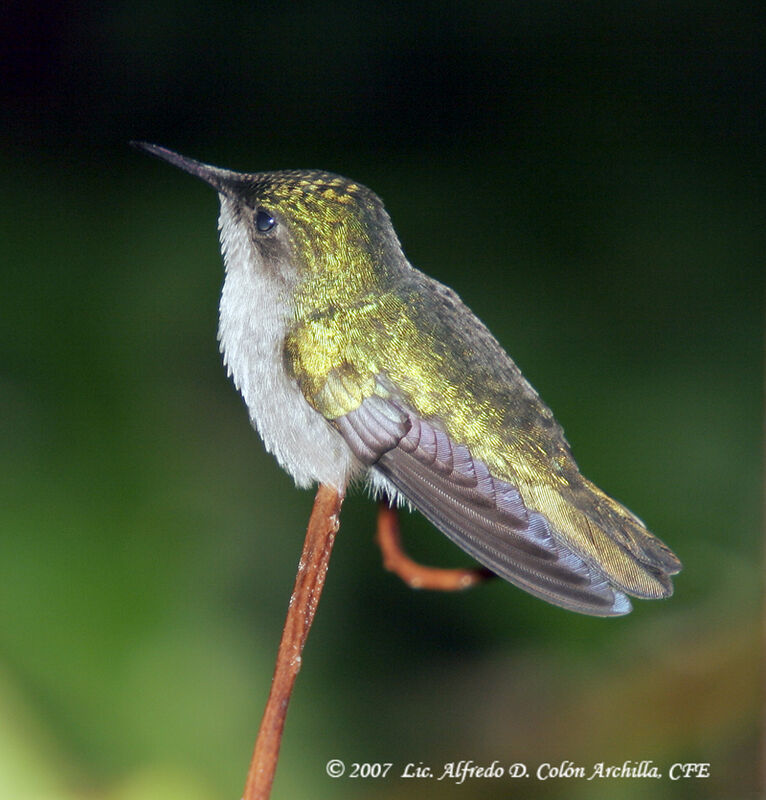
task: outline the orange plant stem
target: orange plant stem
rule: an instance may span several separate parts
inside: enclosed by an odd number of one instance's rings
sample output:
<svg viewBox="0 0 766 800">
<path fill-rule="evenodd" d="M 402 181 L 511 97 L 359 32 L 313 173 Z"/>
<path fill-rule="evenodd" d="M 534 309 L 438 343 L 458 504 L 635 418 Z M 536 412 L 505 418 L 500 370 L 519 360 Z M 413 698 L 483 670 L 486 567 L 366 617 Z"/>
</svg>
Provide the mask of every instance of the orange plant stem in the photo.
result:
<svg viewBox="0 0 766 800">
<path fill-rule="evenodd" d="M 301 665 L 301 654 L 314 618 L 325 580 L 332 549 L 339 526 L 339 515 L 343 497 L 336 489 L 320 484 L 314 503 L 279 648 L 270 692 L 259 730 L 244 790 L 243 800 L 268 800 L 275 774 L 288 705 L 294 684 Z"/>
<path fill-rule="evenodd" d="M 419 564 L 409 557 L 402 548 L 397 509 L 388 506 L 385 502 L 381 502 L 378 507 L 377 540 L 382 552 L 384 568 L 398 575 L 410 588 L 444 591 L 454 591 L 466 589 L 495 575 L 485 568 L 447 569 L 430 567 Z"/>
</svg>

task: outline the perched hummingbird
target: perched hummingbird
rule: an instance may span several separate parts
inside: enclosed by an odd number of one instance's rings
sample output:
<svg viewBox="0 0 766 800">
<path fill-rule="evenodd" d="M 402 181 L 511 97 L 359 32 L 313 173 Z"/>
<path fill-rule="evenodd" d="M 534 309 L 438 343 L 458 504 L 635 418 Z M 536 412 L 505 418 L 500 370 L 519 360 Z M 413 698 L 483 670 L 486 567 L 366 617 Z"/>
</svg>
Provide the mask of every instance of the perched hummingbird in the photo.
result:
<svg viewBox="0 0 766 800">
<path fill-rule="evenodd" d="M 581 613 L 602 616 L 622 615 L 632 610 L 627 594 L 642 598 L 660 598 L 672 595 L 671 576 L 681 570 L 681 562 L 638 518 L 580 474 L 562 430 L 547 407 L 491 333 L 452 290 L 415 269 L 406 258 L 381 201 L 370 189 L 338 175 L 314 170 L 240 173 L 207 165 L 153 144 L 136 143 L 140 148 L 204 180 L 220 194 L 219 230 L 225 267 L 218 335 L 225 364 L 266 447 L 301 488 L 323 482 L 343 492 L 351 480 L 365 477 L 374 492 L 414 506 L 453 541 L 491 571 L 543 600 Z"/>
</svg>

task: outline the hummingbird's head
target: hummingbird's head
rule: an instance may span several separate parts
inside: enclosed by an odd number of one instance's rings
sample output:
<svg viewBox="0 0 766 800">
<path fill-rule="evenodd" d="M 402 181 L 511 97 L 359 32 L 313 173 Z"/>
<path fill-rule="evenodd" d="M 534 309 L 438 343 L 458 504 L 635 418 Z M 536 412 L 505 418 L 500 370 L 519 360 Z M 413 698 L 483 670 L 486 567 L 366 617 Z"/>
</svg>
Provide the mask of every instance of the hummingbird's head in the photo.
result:
<svg viewBox="0 0 766 800">
<path fill-rule="evenodd" d="M 240 173 L 205 164 L 152 144 L 134 143 L 140 148 L 200 178 L 217 190 L 221 203 L 219 226 L 227 272 L 249 268 L 285 283 L 293 289 L 299 285 L 321 285 L 325 292 L 330 284 L 348 294 L 371 288 L 387 271 L 386 266 L 404 260 L 399 243 L 380 199 L 368 188 L 338 175 L 318 170 L 294 170 L 254 173 Z"/>
</svg>

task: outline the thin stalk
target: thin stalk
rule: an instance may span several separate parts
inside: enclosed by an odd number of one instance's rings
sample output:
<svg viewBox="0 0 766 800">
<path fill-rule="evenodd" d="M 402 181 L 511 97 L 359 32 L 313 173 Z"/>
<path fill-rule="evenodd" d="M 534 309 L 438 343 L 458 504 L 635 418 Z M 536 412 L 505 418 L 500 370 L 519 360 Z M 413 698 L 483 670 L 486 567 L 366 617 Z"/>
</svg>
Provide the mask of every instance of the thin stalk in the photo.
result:
<svg viewBox="0 0 766 800">
<path fill-rule="evenodd" d="M 343 497 L 336 489 L 320 484 L 314 503 L 283 630 L 270 692 L 261 723 L 243 794 L 243 800 L 268 800 L 275 774 L 288 705 L 296 678 L 301 666 L 301 654 L 314 618 L 325 580 L 332 549 L 339 526 L 339 515 Z"/>
</svg>

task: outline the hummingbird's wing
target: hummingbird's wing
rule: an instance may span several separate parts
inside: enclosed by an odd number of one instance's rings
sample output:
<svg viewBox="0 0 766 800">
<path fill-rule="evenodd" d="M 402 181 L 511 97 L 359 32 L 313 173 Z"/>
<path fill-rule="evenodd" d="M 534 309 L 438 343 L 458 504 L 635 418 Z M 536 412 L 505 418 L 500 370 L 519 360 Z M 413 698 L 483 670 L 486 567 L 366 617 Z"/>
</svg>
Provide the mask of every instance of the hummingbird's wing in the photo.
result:
<svg viewBox="0 0 766 800">
<path fill-rule="evenodd" d="M 582 613 L 605 616 L 624 614 L 631 610 L 627 594 L 649 599 L 672 595 L 671 576 L 682 568 L 676 556 L 631 513 L 583 477 L 574 462 L 560 426 L 491 334 L 451 291 L 411 269 L 412 276 L 395 292 L 368 302 L 313 315 L 299 323 L 285 340 L 284 359 L 309 403 L 339 431 L 356 457 L 370 469 L 374 485 L 394 488 L 450 538 L 493 572 L 548 602 Z M 492 468 L 487 453 L 496 453 Z"/>
<path fill-rule="evenodd" d="M 355 410 L 335 419 L 334 423 L 356 456 L 390 482 L 409 502 L 458 545 L 492 571 L 534 595 L 554 604 L 585 614 L 608 616 L 628 613 L 632 608 L 625 594 L 613 586 L 596 566 L 578 555 L 556 537 L 542 514 L 527 509 L 517 488 L 493 477 L 485 464 L 472 456 L 468 447 L 454 441 L 445 433 L 407 409 L 389 400 L 374 395 L 364 400 Z"/>
</svg>

